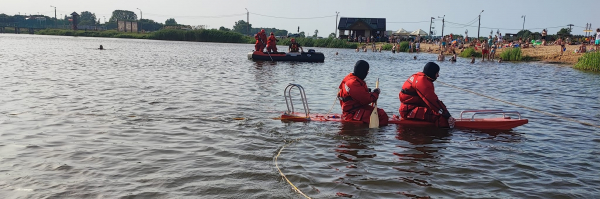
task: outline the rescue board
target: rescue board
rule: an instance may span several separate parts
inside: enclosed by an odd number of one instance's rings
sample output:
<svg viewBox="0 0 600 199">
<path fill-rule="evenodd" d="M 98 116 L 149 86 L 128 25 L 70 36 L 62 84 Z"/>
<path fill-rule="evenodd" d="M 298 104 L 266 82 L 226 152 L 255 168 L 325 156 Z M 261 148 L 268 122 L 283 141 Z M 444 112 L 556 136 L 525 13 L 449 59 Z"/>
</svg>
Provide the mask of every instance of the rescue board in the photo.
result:
<svg viewBox="0 0 600 199">
<path fill-rule="evenodd" d="M 488 130 L 508 130 L 528 123 L 528 119 L 522 119 L 520 113 L 516 111 L 496 110 L 466 110 L 461 112 L 458 118 L 455 118 L 455 124 L 454 128 Z M 347 121 L 343 120 L 341 114 L 312 114 L 310 113 L 304 89 L 301 85 L 291 83 L 284 89 L 284 97 L 286 101 L 287 111 L 283 113 L 280 117 L 274 119 L 285 121 L 302 122 L 314 121 L 321 122 L 340 122 L 363 123 L 362 121 L 354 121 L 356 120 Z M 406 126 L 437 126 L 431 122 L 417 120 L 403 119 L 395 115 L 389 118 L 389 124 L 394 124 Z M 299 90 L 302 103 L 302 108 L 305 113 L 296 112 L 292 100 L 291 92 L 293 88 L 297 88 Z M 510 116 L 517 116 L 516 120 L 510 117 Z M 487 117 L 478 117 L 486 114 Z M 495 117 L 488 117 L 490 116 L 497 116 Z"/>
<path fill-rule="evenodd" d="M 528 119 L 522 119 L 519 113 L 515 111 L 491 110 L 467 110 L 461 112 L 460 117 L 456 119 L 455 128 L 467 129 L 490 130 L 508 130 L 528 123 Z M 274 118 L 284 121 L 306 122 L 310 121 L 323 122 L 342 122 L 363 123 L 360 121 L 345 121 L 341 118 L 341 114 L 310 114 L 306 118 L 306 114 L 294 112 L 292 113 L 283 113 L 280 118 Z M 406 126 L 435 126 L 434 123 L 424 121 L 403 119 L 395 115 L 389 118 L 389 124 L 394 124 Z M 476 115 L 481 115 L 484 114 L 502 114 L 502 117 L 486 118 L 475 118 Z M 463 118 L 463 113 L 471 113 L 473 114 L 471 118 Z M 518 119 L 514 119 L 506 115 L 518 115 Z"/>
</svg>

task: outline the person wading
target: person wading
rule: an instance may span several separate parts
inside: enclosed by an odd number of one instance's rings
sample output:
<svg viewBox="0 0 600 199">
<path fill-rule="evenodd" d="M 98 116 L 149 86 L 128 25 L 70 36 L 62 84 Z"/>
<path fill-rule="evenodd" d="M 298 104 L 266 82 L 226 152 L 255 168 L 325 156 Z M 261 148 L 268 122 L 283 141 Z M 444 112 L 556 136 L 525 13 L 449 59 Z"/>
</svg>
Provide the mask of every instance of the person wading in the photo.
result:
<svg viewBox="0 0 600 199">
<path fill-rule="evenodd" d="M 368 74 L 369 68 L 369 63 L 363 60 L 358 60 L 355 65 L 353 73 L 348 74 L 343 80 L 339 86 L 338 98 L 343 112 L 342 117 L 343 121 L 361 121 L 364 123 L 370 123 L 370 115 L 375 108 L 369 104 L 377 101 L 381 89 L 375 88 L 372 93 L 368 88 L 364 80 Z M 384 126 L 388 124 L 388 120 L 389 118 L 383 109 L 378 108 L 377 112 L 379 119 L 379 125 Z"/>
<path fill-rule="evenodd" d="M 434 91 L 434 86 L 433 82 L 439 77 L 439 72 L 440 68 L 436 63 L 430 62 L 425 65 L 423 72 L 420 72 L 414 74 L 403 84 L 401 92 L 399 93 L 399 97 L 401 104 L 399 110 L 400 115 L 402 119 L 419 120 L 431 122 L 442 128 L 453 128 L 455 120 L 451 115 L 444 104 L 438 98 Z"/>
</svg>

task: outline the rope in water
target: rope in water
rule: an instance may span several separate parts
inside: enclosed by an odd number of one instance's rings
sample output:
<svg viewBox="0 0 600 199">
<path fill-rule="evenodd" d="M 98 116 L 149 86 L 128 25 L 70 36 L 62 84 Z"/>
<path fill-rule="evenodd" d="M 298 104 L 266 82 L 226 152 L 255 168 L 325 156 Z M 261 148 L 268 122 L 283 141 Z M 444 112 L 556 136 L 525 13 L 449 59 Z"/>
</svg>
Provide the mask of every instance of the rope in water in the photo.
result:
<svg viewBox="0 0 600 199">
<path fill-rule="evenodd" d="M 294 190 L 302 195 L 306 198 L 311 199 L 311 198 L 298 189 L 286 176 L 280 169 L 278 165 L 278 161 L 277 161 L 279 156 L 280 156 L 281 151 L 287 146 L 291 145 L 294 142 L 290 142 L 282 147 L 281 148 L 278 152 L 274 159 L 276 167 L 281 176 L 289 183 Z"/>
<path fill-rule="evenodd" d="M 552 116 L 566 120 L 593 127 L 600 128 L 600 126 L 585 122 L 566 117 L 551 113 L 543 111 L 529 107 L 522 105 L 495 98 L 488 96 L 472 91 L 465 89 L 452 85 L 442 82 L 438 80 L 437 82 L 450 87 L 467 92 L 484 97 L 497 101 L 512 105 L 530 110 L 536 112 L 547 115 Z"/>
<path fill-rule="evenodd" d="M 334 100 L 333 104 L 327 113 L 326 116 L 330 114 L 328 113 L 332 113 L 331 112 L 338 100 L 337 95 L 341 89 L 337 89 L 336 92 L 336 98 Z"/>
</svg>

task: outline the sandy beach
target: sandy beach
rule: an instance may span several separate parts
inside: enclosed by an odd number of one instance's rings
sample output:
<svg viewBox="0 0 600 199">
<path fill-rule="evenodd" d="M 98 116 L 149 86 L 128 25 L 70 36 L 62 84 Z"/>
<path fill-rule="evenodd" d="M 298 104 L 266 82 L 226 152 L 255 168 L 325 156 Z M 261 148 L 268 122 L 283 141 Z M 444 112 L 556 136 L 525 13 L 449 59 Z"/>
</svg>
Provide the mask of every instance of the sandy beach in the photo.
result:
<svg viewBox="0 0 600 199">
<path fill-rule="evenodd" d="M 563 54 L 561 57 L 560 52 L 560 46 L 556 45 L 548 45 L 546 46 L 537 46 L 534 48 L 522 48 L 523 56 L 528 56 L 532 57 L 536 60 L 548 63 L 559 64 L 564 64 L 572 66 L 576 63 L 578 59 L 582 54 L 573 52 L 579 48 L 579 45 L 566 45 L 567 50 Z M 431 44 L 421 43 L 421 52 L 439 54 L 439 48 L 436 44 Z M 509 48 L 501 48 L 497 50 L 496 57 L 498 57 L 504 50 Z M 430 48 L 433 50 L 430 52 L 426 52 Z M 377 46 L 385 44 L 386 43 L 382 43 Z M 590 47 L 588 44 L 588 48 Z"/>
</svg>

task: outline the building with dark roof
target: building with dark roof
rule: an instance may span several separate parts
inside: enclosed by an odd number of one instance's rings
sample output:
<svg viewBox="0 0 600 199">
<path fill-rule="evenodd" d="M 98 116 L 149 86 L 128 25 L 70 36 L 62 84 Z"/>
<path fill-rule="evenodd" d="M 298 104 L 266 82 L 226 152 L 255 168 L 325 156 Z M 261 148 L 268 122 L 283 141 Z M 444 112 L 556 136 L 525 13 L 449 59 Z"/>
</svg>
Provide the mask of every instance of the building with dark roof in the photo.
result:
<svg viewBox="0 0 600 199">
<path fill-rule="evenodd" d="M 341 17 L 338 25 L 338 29 L 340 32 L 340 38 L 345 39 L 349 37 L 353 38 L 358 37 L 364 36 L 366 38 L 370 38 L 372 35 L 375 38 L 382 38 L 385 36 L 386 28 L 386 18 L 357 18 Z"/>
</svg>

